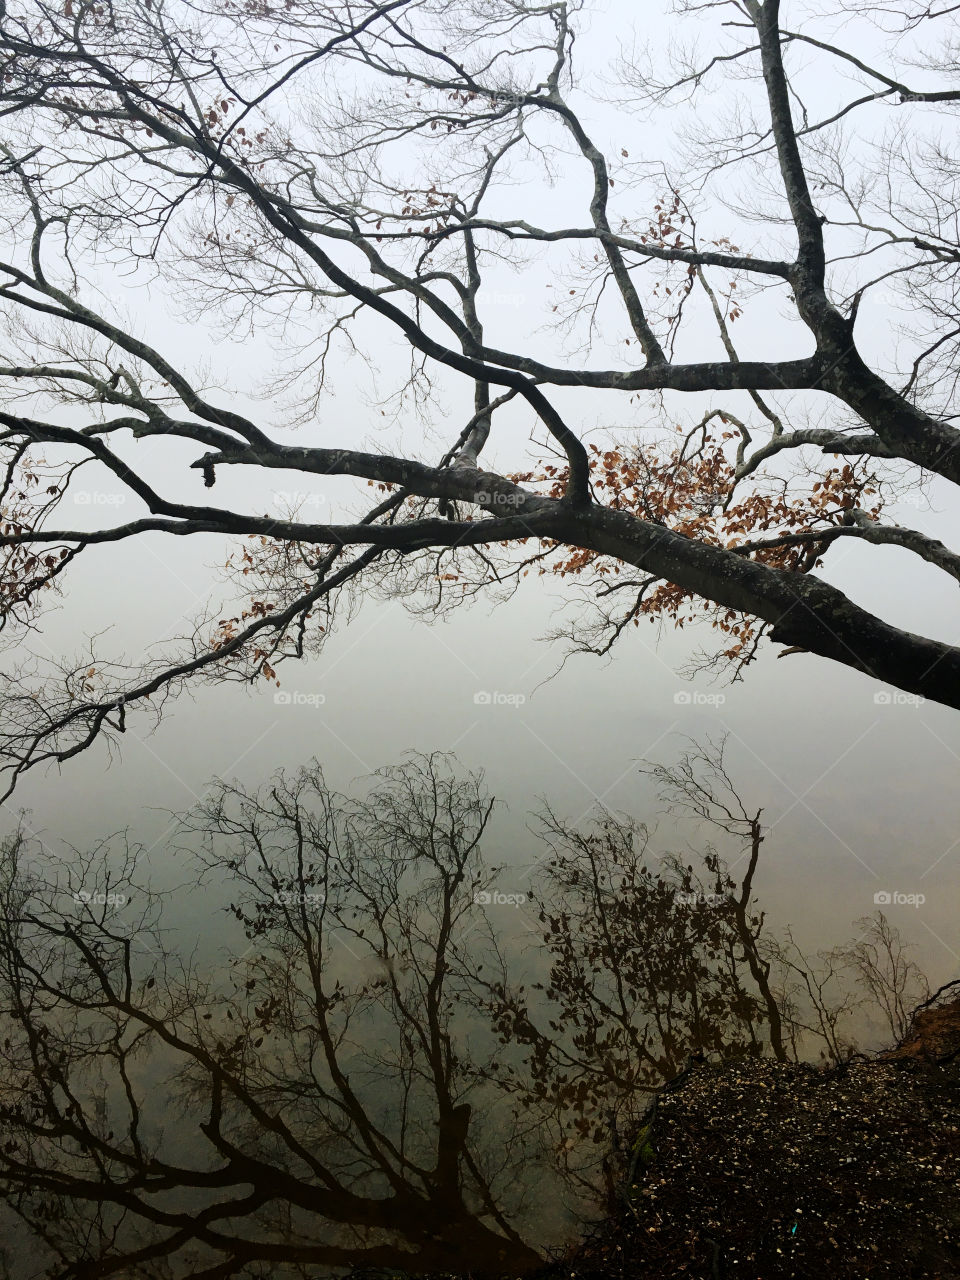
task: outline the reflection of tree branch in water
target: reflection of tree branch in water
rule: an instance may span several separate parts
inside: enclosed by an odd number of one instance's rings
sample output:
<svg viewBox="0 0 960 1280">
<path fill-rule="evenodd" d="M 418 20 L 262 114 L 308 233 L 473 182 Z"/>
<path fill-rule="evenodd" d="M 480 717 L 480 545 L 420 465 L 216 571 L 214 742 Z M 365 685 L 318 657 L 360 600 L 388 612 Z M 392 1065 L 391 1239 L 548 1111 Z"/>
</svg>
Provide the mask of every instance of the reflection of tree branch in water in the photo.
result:
<svg viewBox="0 0 960 1280">
<path fill-rule="evenodd" d="M 8 843 L 0 886 L 0 1089 L 0 1195 L 50 1257 L 53 1277 L 317 1276 L 341 1268 L 518 1275 L 542 1262 L 545 1188 L 554 1166 L 578 1194 L 603 1203 L 616 1183 L 611 1146 L 636 1123 L 643 1102 L 693 1054 L 786 1053 L 769 1028 L 770 962 L 761 959 L 763 918 L 750 904 L 760 829 L 743 807 L 718 816 L 723 751 L 711 747 L 656 775 L 677 813 L 694 796 L 714 807 L 700 816 L 747 843 L 750 868 L 738 887 L 713 849 L 702 855 L 703 875 L 674 857 L 653 868 L 647 828 L 608 813 L 586 831 L 545 812 L 542 831 L 551 851 L 523 917 L 537 935 L 535 998 L 520 984 L 507 933 L 496 929 L 481 846 L 492 808 L 478 777 L 460 775 L 446 756 L 416 756 L 377 775 L 363 800 L 332 793 L 315 765 L 252 794 L 223 783 L 183 821 L 198 890 L 224 891 L 245 938 L 216 982 L 169 940 L 163 896 L 136 886 L 136 852 L 105 845 L 63 861 L 31 859 L 23 836 Z M 536 1225 L 523 1191 L 536 1182 Z M 796 1017 L 788 1041 L 796 1053 Z"/>
</svg>

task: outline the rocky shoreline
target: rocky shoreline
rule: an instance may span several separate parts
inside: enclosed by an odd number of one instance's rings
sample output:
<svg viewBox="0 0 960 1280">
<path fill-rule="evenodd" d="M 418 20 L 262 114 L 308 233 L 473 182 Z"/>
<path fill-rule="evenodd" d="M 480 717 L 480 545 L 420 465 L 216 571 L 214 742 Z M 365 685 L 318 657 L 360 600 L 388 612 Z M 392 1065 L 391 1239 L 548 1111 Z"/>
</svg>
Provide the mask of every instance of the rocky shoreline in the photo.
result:
<svg viewBox="0 0 960 1280">
<path fill-rule="evenodd" d="M 919 1010 L 902 1044 L 873 1058 L 859 1056 L 830 1070 L 753 1058 L 719 1064 L 695 1063 L 663 1090 L 651 1115 L 634 1139 L 616 1212 L 593 1228 L 585 1240 L 544 1274 L 551 1277 L 657 1280 L 739 1278 L 746 1280 L 954 1280 L 960 1276 L 960 999 Z"/>
</svg>

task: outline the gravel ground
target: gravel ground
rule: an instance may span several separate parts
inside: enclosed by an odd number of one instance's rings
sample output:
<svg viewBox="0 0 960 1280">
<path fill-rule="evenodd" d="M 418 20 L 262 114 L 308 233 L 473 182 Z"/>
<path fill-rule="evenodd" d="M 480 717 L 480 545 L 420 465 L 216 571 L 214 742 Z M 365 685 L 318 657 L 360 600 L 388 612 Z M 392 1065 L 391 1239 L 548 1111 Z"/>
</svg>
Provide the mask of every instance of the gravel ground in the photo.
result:
<svg viewBox="0 0 960 1280">
<path fill-rule="evenodd" d="M 650 1122 L 637 1136 L 619 1212 L 593 1230 L 580 1247 L 546 1274 L 553 1277 L 705 1278 L 849 1280 L 960 1280 L 960 1001 L 922 1014 L 902 1046 L 876 1059 L 858 1059 L 825 1073 L 810 1066 L 749 1059 L 716 1066 L 696 1064 L 661 1094 Z"/>
</svg>

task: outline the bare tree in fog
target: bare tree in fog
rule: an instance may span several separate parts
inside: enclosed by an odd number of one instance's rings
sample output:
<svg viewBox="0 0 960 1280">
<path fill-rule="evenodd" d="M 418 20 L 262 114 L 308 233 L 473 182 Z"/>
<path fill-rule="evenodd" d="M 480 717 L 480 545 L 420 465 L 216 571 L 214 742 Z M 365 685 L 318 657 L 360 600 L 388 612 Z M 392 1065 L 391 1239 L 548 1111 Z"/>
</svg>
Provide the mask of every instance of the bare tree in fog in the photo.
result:
<svg viewBox="0 0 960 1280">
<path fill-rule="evenodd" d="M 122 734 L 132 717 L 156 715 L 166 696 L 204 679 L 274 680 L 279 666 L 322 645 L 341 602 L 384 591 L 430 613 L 515 587 L 530 570 L 573 576 L 571 643 L 602 653 L 643 620 L 708 618 L 722 638 L 714 659 L 739 671 L 765 639 L 814 653 L 927 698 L 960 707 L 960 648 L 881 619 L 815 571 L 851 542 L 872 550 L 881 575 L 891 547 L 957 581 L 960 556 L 935 538 L 883 516 L 906 484 L 960 480 L 956 402 L 958 158 L 939 128 L 956 111 L 955 9 L 885 5 L 886 34 L 856 0 L 836 0 L 818 21 L 777 0 L 683 4 L 679 29 L 709 49 L 646 66 L 641 43 L 623 63 L 615 124 L 573 51 L 582 17 L 581 3 L 454 5 L 441 0 L 251 2 L 30 0 L 0 17 L 4 248 L 0 271 L 10 354 L 3 364 L 2 613 L 11 635 L 28 631 L 79 559 L 107 563 L 112 547 L 180 537 L 225 555 L 235 603 L 210 602 L 176 644 L 132 665 L 96 641 L 80 659 L 38 656 L 6 679 L 0 750 L 9 776 Z M 258 418 L 218 378 L 165 353 L 148 308 L 126 320 L 117 280 L 171 295 L 202 343 L 236 330 L 277 339 L 277 360 L 262 384 L 281 403 L 278 425 Z M 345 351 L 374 364 L 395 340 L 409 365 L 368 413 L 335 397 Z M 198 489 L 244 467 L 265 486 L 257 511 L 211 503 Z M 523 341 L 510 336 L 495 297 L 512 277 L 524 293 Z M 496 446 L 519 409 L 532 445 L 508 462 Z M 262 513 L 274 484 L 290 485 L 289 509 Z M 899 335 L 882 308 L 908 308 L 908 332 Z M 735 119 L 711 121 L 706 102 L 729 103 Z M 582 412 L 612 425 L 588 442 Z M 321 486 L 328 519 L 302 512 Z M 89 521 L 63 518 L 73 500 L 87 501 Z M 866 355 L 857 341 L 865 316 L 876 320 Z M 838 14 L 850 19 L 849 44 L 834 40 Z M 131 518 L 113 521 L 113 499 L 131 502 Z M 747 246 L 730 243 L 731 224 L 746 228 Z M 704 395 L 691 415 L 680 403 L 689 392 Z M 404 428 L 363 444 L 392 419 Z M 550 194 L 557 173 L 565 174 L 563 201 Z M 911 51 L 901 59 L 898 17 Z"/>
<path fill-rule="evenodd" d="M 865 918 L 857 922 L 861 929 L 859 938 L 841 951 L 841 955 L 872 1002 L 881 1011 L 885 1027 L 895 1043 L 901 1041 L 910 1029 L 912 1012 L 931 995 L 928 980 L 916 961 L 909 955 L 910 948 L 882 912 L 877 912 L 874 917 Z"/>
<path fill-rule="evenodd" d="M 781 1012 L 781 1018 L 792 1057 L 803 1057 L 803 1047 L 812 1043 L 818 1045 L 821 1060 L 832 1065 L 846 1060 L 856 1047 L 847 1032 L 851 1016 L 865 1003 L 864 993 L 848 980 L 848 968 L 840 948 L 825 948 L 814 957 L 803 950 L 794 938 L 792 928 L 787 926 L 783 938 L 768 938 L 765 951 L 771 970 L 770 984 Z"/>
<path fill-rule="evenodd" d="M 821 1044 L 820 1056 L 828 1063 L 842 1062 L 858 1048 L 850 1032 L 851 1018 L 860 1011 L 878 1020 L 893 1044 L 899 1043 L 907 1034 L 915 1011 L 930 994 L 929 981 L 918 963 L 910 956 L 911 946 L 880 909 L 872 916 L 855 921 L 859 933 L 853 941 L 819 951 L 815 957 L 805 953 L 795 940 L 791 928 L 786 927 L 783 937 L 769 937 L 763 948 L 771 969 L 770 984 L 788 1033 L 793 1056 L 801 1057 L 803 1045 Z"/>
</svg>

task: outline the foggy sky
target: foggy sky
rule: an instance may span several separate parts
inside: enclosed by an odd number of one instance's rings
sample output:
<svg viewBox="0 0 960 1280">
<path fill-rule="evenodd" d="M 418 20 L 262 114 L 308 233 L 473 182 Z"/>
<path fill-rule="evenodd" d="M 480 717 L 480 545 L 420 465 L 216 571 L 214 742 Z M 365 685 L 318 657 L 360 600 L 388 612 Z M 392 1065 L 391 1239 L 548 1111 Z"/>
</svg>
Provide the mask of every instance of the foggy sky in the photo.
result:
<svg viewBox="0 0 960 1280">
<path fill-rule="evenodd" d="M 339 788 L 414 749 L 454 749 L 466 768 L 485 770 L 490 790 L 504 802 L 487 858 L 511 864 L 501 887 L 521 890 L 539 850 L 525 822 L 542 795 L 568 818 L 588 817 L 598 803 L 651 819 L 655 810 L 638 762 L 674 759 L 686 737 L 729 735 L 730 765 L 748 803 L 762 807 L 769 832 L 756 885 L 775 922 L 791 922 L 807 946 L 828 945 L 850 937 L 852 920 L 872 912 L 878 890 L 925 894 L 923 907 L 890 906 L 888 916 L 917 947 L 935 986 L 960 973 L 957 886 L 960 857 L 960 717 L 946 707 L 914 704 L 869 678 L 806 654 L 777 659 L 771 645 L 737 685 L 677 675 L 692 651 L 714 638 L 706 627 L 680 633 L 645 624 L 629 633 L 608 660 L 564 656 L 563 646 L 540 642 L 570 590 L 559 579 L 528 580 L 513 600 L 495 609 L 475 604 L 448 622 L 427 627 L 396 602 L 369 601 L 314 661 L 280 667 L 280 703 L 275 686 L 201 688 L 169 709 L 153 735 L 143 715 L 131 713 L 121 755 L 111 762 L 102 743 L 61 769 L 29 774 L 7 806 L 8 822 L 25 807 L 31 828 L 54 849 L 128 827 L 162 869 L 174 814 L 195 802 L 215 775 L 257 785 L 278 767 L 292 769 L 314 756 Z M 42 644 L 79 650 L 87 634 L 114 627 L 101 644 L 133 654 L 154 637 L 176 634 L 201 599 L 224 549 L 218 540 L 154 538 L 130 547 L 86 551 L 62 610 L 51 616 Z M 821 573 L 863 605 L 912 630 L 956 641 L 958 613 L 955 583 L 901 550 L 844 544 L 831 550 Z M 221 403 L 234 396 L 262 421 L 283 422 L 279 406 L 251 400 L 246 370 L 271 367 L 271 337 L 208 340 L 202 321 L 187 322 L 156 289 L 144 294 L 117 284 L 116 292 L 157 347 L 184 358 L 200 344 L 223 387 Z M 316 422 L 298 430 L 300 442 L 395 448 L 398 436 L 380 421 L 362 370 L 346 361 L 336 394 L 323 399 Z M 504 266 L 488 289 L 486 324 L 499 347 L 548 340 L 530 332 L 548 282 L 542 267 L 518 278 Z M 611 34 L 636 10 L 619 0 L 596 6 L 579 50 L 580 63 L 608 67 L 616 52 Z M 222 477 L 213 496 L 223 505 L 233 493 L 253 510 L 269 510 L 276 490 L 307 490 L 303 477 Z M 945 485 L 931 492 L 932 510 L 908 505 L 899 518 L 956 546 L 960 538 L 954 493 Z M 599 393 L 553 392 L 554 400 L 584 430 L 626 422 L 623 407 Z M 496 418 L 489 462 L 505 466 L 521 458 L 532 423 L 522 410 Z M 204 491 L 195 472 L 184 486 L 173 454 L 151 441 L 130 456 L 151 450 L 152 481 L 195 497 Z M 432 413 L 437 455 L 464 421 L 463 387 L 450 387 Z M 751 340 L 788 348 L 796 334 L 772 330 L 762 304 L 738 333 L 747 359 Z M 894 310 L 890 303 L 866 310 L 857 331 L 865 350 L 882 348 Z M 377 322 L 375 335 L 382 386 L 403 367 L 404 347 Z M 554 210 L 541 190 L 533 216 L 558 223 L 575 216 L 572 187 L 560 181 Z M 656 144 L 609 114 L 602 123 L 611 138 L 621 130 L 633 149 Z M 661 816 L 657 843 L 670 850 L 692 836 Z M 185 917 L 204 927 L 203 899 L 183 901 Z M 709 396 L 674 404 L 692 419 Z M 636 410 L 639 428 L 657 412 L 652 404 Z M 399 432 L 409 440 L 416 425 L 407 417 Z M 131 519 L 133 502 L 109 514 Z M 334 511 L 333 488 L 319 496 Z M 483 705 L 477 694 L 507 695 Z"/>
</svg>

